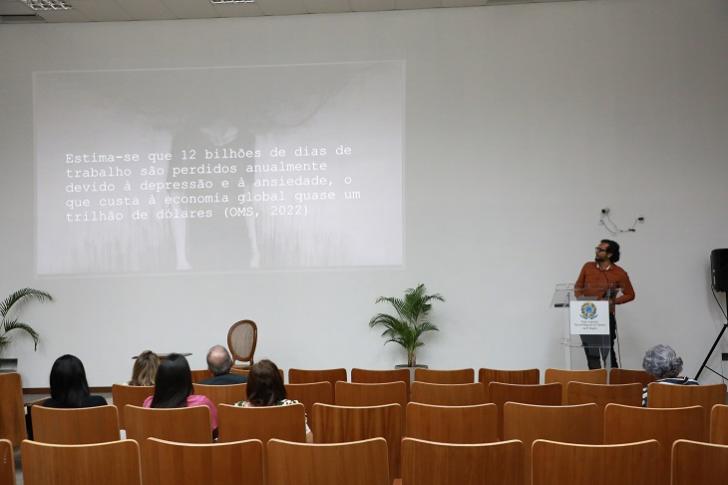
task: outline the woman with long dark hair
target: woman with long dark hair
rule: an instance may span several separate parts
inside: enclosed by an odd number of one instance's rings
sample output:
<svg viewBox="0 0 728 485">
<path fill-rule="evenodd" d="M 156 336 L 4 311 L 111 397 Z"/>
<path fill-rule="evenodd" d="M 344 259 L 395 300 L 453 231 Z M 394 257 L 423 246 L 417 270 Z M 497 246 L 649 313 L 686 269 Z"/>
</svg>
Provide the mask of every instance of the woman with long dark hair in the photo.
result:
<svg viewBox="0 0 728 485">
<path fill-rule="evenodd" d="M 200 406 L 208 406 L 210 413 L 211 430 L 215 430 L 217 426 L 217 410 L 213 402 L 205 396 L 192 394 L 193 390 L 191 373 L 189 365 L 185 357 L 180 354 L 173 353 L 162 359 L 158 368 L 155 380 L 155 394 L 146 398 L 143 404 L 144 407 L 159 408 L 174 408 Z"/>
<path fill-rule="evenodd" d="M 83 364 L 78 358 L 68 353 L 55 360 L 50 373 L 50 381 L 51 397 L 41 404 L 46 407 L 63 408 L 79 408 L 101 406 L 108 404 L 103 396 L 95 395 L 91 396 Z"/>
</svg>

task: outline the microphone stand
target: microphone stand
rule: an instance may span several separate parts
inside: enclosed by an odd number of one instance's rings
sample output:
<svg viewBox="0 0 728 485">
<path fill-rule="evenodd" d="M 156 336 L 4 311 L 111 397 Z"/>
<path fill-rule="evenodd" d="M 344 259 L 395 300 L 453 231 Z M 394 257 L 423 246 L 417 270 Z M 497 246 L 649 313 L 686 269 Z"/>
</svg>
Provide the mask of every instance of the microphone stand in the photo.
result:
<svg viewBox="0 0 728 485">
<path fill-rule="evenodd" d="M 728 328 L 728 320 L 724 323 L 722 328 L 709 351 L 697 373 L 694 380 L 698 380 L 699 377 L 704 368 L 706 368 L 719 376 L 725 380 L 727 378 L 718 372 L 706 365 L 715 349 L 721 338 Z M 725 294 L 726 304 L 727 309 L 728 307 L 728 291 Z"/>
</svg>

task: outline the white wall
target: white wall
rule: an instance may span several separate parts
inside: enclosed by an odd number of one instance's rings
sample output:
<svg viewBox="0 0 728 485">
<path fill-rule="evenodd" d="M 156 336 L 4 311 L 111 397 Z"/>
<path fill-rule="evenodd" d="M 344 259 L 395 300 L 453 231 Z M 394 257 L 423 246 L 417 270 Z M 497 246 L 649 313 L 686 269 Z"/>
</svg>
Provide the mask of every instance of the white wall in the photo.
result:
<svg viewBox="0 0 728 485">
<path fill-rule="evenodd" d="M 29 339 L 18 338 L 8 352 L 18 357 L 25 386 L 46 386 L 51 363 L 60 353 L 75 353 L 85 361 L 91 385 L 106 385 L 127 379 L 131 366 L 130 356 L 143 349 L 193 352 L 192 365 L 201 368 L 207 347 L 224 340 L 230 322 L 249 317 L 260 323 L 258 357 L 271 357 L 283 367 L 388 367 L 403 360 L 402 351 L 384 342 L 366 323 L 379 308 L 373 300 L 423 282 L 448 298 L 432 313 L 442 332 L 430 336 L 418 359 L 436 368 L 565 366 L 559 343 L 563 315 L 548 307 L 553 284 L 575 280 L 582 262 L 593 257 L 593 245 L 608 234 L 597 224 L 600 208 L 609 206 L 617 223 L 628 226 L 638 214 L 648 219 L 637 233 L 618 238 L 623 245 L 623 262 L 636 288 L 637 300 L 618 309 L 624 366 L 639 367 L 644 349 L 658 341 L 674 345 L 686 360 L 686 372 L 694 373 L 722 323 L 708 285 L 708 251 L 728 245 L 728 96 L 728 6 L 720 0 L 597 0 L 578 2 L 420 11 L 216 20 L 45 25 L 0 25 L 1 294 L 25 286 L 47 289 L 57 301 L 27 308 L 26 317 L 43 335 L 36 354 Z M 34 189 L 31 73 L 35 70 L 109 69 L 330 62 L 403 58 L 407 62 L 405 164 L 406 266 L 400 270 L 285 272 L 129 277 L 37 279 L 34 268 Z"/>
</svg>

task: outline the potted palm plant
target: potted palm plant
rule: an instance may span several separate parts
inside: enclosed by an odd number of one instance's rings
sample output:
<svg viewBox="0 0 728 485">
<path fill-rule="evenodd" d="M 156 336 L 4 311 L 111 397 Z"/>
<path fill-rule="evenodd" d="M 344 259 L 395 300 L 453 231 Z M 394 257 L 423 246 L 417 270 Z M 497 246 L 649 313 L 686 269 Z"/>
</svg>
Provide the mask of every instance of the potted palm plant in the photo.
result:
<svg viewBox="0 0 728 485">
<path fill-rule="evenodd" d="M 439 293 L 428 295 L 424 284 L 420 284 L 415 288 L 410 288 L 405 291 L 404 298 L 392 297 L 379 297 L 375 303 L 387 302 L 394 308 L 396 315 L 381 313 L 374 316 L 369 323 L 370 327 L 384 327 L 382 336 L 386 338 L 385 345 L 391 341 L 400 345 L 407 351 L 407 367 L 416 367 L 416 350 L 424 344 L 421 340 L 421 336 L 426 332 L 440 330 L 428 320 L 428 314 L 431 309 L 432 300 L 445 301 Z"/>
<path fill-rule="evenodd" d="M 20 321 L 18 314 L 21 308 L 28 302 L 32 300 L 45 301 L 52 301 L 51 295 L 43 291 L 30 288 L 24 288 L 11 293 L 7 298 L 0 303 L 0 314 L 1 318 L 0 327 L 0 357 L 11 341 L 10 333 L 15 331 L 24 332 L 30 336 L 34 343 L 34 349 L 37 349 L 37 345 L 39 340 L 39 334 L 27 323 Z M 11 358 L 0 358 L 0 369 L 5 370 L 15 370 L 17 367 L 17 359 Z"/>
</svg>

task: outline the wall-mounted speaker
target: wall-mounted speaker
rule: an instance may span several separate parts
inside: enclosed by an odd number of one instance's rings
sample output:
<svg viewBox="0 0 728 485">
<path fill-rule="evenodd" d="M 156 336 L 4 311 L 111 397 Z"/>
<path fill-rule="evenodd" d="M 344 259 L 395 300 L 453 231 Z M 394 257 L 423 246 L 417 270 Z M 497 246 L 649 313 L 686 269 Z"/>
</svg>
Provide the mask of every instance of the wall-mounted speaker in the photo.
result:
<svg viewBox="0 0 728 485">
<path fill-rule="evenodd" d="M 711 251 L 710 258 L 711 265 L 712 285 L 716 291 L 724 292 L 728 292 L 728 249 L 715 249 Z"/>
</svg>

